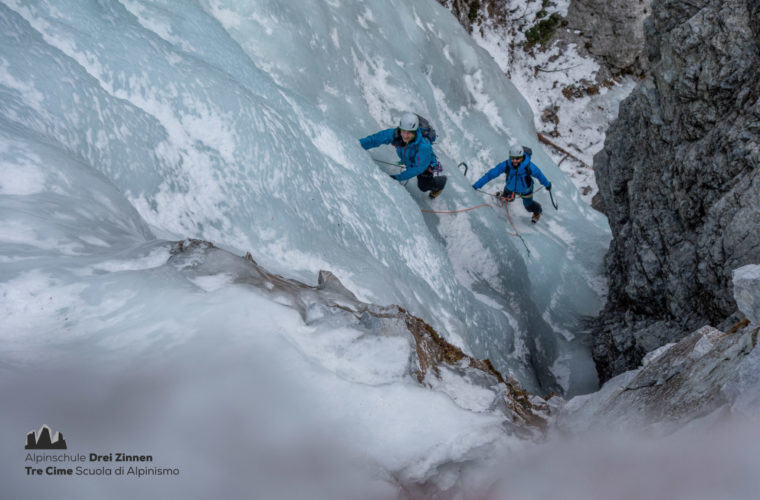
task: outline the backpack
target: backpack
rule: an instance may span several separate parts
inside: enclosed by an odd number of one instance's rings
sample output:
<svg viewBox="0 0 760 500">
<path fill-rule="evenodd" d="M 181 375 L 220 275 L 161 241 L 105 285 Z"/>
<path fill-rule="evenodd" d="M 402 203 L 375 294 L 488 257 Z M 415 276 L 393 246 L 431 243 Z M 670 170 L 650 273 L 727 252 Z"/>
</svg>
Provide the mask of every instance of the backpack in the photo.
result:
<svg viewBox="0 0 760 500">
<path fill-rule="evenodd" d="M 418 118 L 419 124 L 419 131 L 422 136 L 428 139 L 432 146 L 435 141 L 437 137 L 436 132 L 434 128 L 427 119 L 415 113 Z"/>
<path fill-rule="evenodd" d="M 436 141 L 437 134 L 434 128 L 427 119 L 415 113 L 418 118 L 419 124 L 419 132 L 424 138 L 428 139 L 431 145 Z M 433 156 L 433 160 L 429 169 L 430 172 L 434 174 L 440 174 L 443 170 L 441 163 L 437 159 L 434 153 Z"/>
</svg>

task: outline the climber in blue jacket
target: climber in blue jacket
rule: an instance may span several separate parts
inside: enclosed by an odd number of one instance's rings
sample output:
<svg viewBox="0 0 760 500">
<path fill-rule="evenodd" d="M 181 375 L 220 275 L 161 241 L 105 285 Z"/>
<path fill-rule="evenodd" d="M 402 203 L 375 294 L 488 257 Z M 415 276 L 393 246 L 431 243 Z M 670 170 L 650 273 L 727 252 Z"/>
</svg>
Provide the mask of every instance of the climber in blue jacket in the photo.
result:
<svg viewBox="0 0 760 500">
<path fill-rule="evenodd" d="M 502 174 L 506 174 L 505 188 L 503 192 L 497 192 L 496 196 L 502 197 L 508 202 L 513 201 L 516 194 L 522 198 L 525 209 L 532 213 L 532 224 L 538 222 L 542 213 L 542 208 L 540 204 L 533 200 L 533 176 L 550 191 L 551 185 L 537 165 L 531 162 L 530 152 L 525 151 L 519 144 L 512 144 L 509 151 L 509 160 L 500 163 L 487 172 L 472 186 L 475 190 L 479 189 L 493 179 Z"/>
<path fill-rule="evenodd" d="M 433 171 L 437 165 L 437 158 L 433 152 L 431 142 L 419 132 L 419 118 L 415 113 L 407 112 L 401 118 L 398 127 L 382 130 L 359 140 L 362 147 L 366 150 L 380 146 L 389 144 L 395 147 L 398 156 L 406 168 L 403 172 L 391 176 L 394 180 L 403 181 L 417 176 L 418 188 L 423 192 L 430 191 L 429 198 L 435 198 L 441 194 L 448 179 L 444 176 L 434 176 Z"/>
</svg>

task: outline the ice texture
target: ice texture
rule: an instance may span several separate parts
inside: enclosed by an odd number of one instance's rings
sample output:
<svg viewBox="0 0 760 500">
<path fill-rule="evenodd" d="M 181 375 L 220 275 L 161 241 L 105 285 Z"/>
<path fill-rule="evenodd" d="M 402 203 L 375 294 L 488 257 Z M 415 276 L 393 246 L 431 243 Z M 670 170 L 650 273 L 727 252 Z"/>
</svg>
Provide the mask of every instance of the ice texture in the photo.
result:
<svg viewBox="0 0 760 500">
<path fill-rule="evenodd" d="M 487 357 L 535 391 L 587 392 L 597 384 L 579 318 L 596 313 L 605 292 L 599 269 L 609 236 L 604 218 L 582 203 L 577 192 L 537 145 L 529 107 L 484 51 L 475 45 L 446 10 L 431 1 L 412 5 L 306 1 L 295 4 L 271 1 L 240 2 L 37 2 L 32 5 L 11 1 L 2 5 L 2 157 L 9 181 L 3 181 L 1 192 L 49 199 L 52 174 L 65 157 L 112 187 L 116 193 L 99 195 L 162 238 L 198 237 L 240 254 L 250 251 L 258 262 L 273 271 L 309 282 L 322 269 L 328 269 L 361 298 L 379 304 L 401 304 L 478 357 Z M 450 179 L 445 196 L 431 202 L 413 186 L 399 187 L 358 143 L 357 138 L 393 125 L 402 111 L 412 109 L 431 119 L 439 133 L 436 149 Z M 462 214 L 430 214 L 420 210 L 452 211 L 491 200 L 468 188 L 475 178 L 503 158 L 511 139 L 533 147 L 535 160 L 552 182 L 559 211 L 553 210 L 546 191 L 535 194 L 546 210 L 542 224 L 533 228 L 521 207 L 512 207 L 513 230 L 502 210 L 485 208 Z M 54 234 L 26 224 L 21 233 L 61 250 Z M 76 236 L 89 246 L 109 242 L 103 234 Z M 390 147 L 370 152 L 376 157 L 392 159 Z M 461 160 L 469 163 L 468 179 L 455 167 Z M 521 233 L 531 254 L 507 231 Z M 56 150 L 55 159 L 41 157 L 44 148 Z M 22 224 L 10 214 L 5 224 Z"/>
<path fill-rule="evenodd" d="M 396 338 L 364 338 L 345 325 L 316 331 L 310 324 L 327 314 L 317 306 L 297 315 L 285 295 L 273 298 L 235 283 L 232 263 L 210 274 L 188 275 L 172 264 L 171 241 L 199 238 L 241 257 L 247 252 L 268 271 L 314 285 L 320 270 L 329 270 L 363 302 L 400 306 L 432 325 L 443 337 L 539 394 L 555 391 L 571 395 L 595 390 L 597 382 L 581 319 L 597 312 L 606 293 L 600 267 L 610 236 L 604 217 L 589 208 L 537 142 L 530 108 L 493 61 L 437 2 L 273 1 L 2 1 L 0 10 L 0 304 L 4 400 L 17 402 L 1 416 L 3 443 L 45 423 L 82 449 L 131 447 L 161 456 L 161 464 L 177 463 L 214 485 L 225 484 L 248 452 L 297 434 L 305 438 L 340 435 L 353 462 L 355 449 L 370 450 L 366 463 L 381 466 L 380 491 L 397 479 L 446 481 L 445 464 L 483 457 L 506 436 L 500 416 L 484 409 L 489 389 L 466 390 L 467 379 L 442 371 L 441 379 L 424 387 L 404 374 L 411 348 Z M 425 115 L 439 131 L 435 149 L 449 179 L 445 193 L 433 202 L 411 182 L 404 187 L 387 176 L 395 170 L 372 159 L 393 160 L 391 147 L 364 152 L 357 139 L 393 124 L 406 109 Z M 557 211 L 545 190 L 536 193 L 545 215 L 535 227 L 521 206 L 484 207 L 454 215 L 421 211 L 454 211 L 493 201 L 469 186 L 504 156 L 513 139 L 534 149 L 534 161 L 552 182 Z M 211 447 L 212 468 L 177 434 Z M 238 454 L 225 455 L 231 434 L 240 437 Z M 122 496 L 134 499 L 141 487 L 133 484 Z M 196 491 L 173 491 L 166 496 L 196 496 Z M 463 160 L 470 166 L 466 177 L 456 165 Z M 45 490 L 45 483 L 34 483 L 32 496 Z M 3 464 L 19 463 L 3 452 Z"/>
</svg>

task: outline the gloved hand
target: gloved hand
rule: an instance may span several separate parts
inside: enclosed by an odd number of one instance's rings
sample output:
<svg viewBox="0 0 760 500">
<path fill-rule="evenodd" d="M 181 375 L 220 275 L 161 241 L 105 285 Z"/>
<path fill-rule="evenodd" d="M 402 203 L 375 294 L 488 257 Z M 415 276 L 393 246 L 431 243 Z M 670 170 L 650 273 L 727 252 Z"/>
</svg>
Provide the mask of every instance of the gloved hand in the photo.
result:
<svg viewBox="0 0 760 500">
<path fill-rule="evenodd" d="M 511 191 L 505 191 L 503 192 L 497 192 L 494 196 L 500 197 L 509 202 L 513 201 L 515 197 L 514 193 Z"/>
<path fill-rule="evenodd" d="M 550 191 L 552 186 L 550 182 L 549 185 L 545 188 L 549 191 Z"/>
<path fill-rule="evenodd" d="M 474 185 L 472 185 L 472 188 L 477 191 L 479 189 Z"/>
<path fill-rule="evenodd" d="M 397 175 L 391 174 L 388 175 L 394 180 L 398 180 Z"/>
</svg>

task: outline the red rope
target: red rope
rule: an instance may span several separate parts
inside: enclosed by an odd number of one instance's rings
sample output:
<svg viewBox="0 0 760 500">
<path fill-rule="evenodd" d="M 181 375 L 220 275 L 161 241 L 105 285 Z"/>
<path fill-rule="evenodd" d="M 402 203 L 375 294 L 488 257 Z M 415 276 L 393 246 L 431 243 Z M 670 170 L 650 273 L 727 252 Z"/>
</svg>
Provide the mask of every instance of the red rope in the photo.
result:
<svg viewBox="0 0 760 500">
<path fill-rule="evenodd" d="M 426 213 L 447 214 L 453 214 L 467 212 L 478 208 L 485 207 L 492 207 L 495 205 L 487 204 L 481 204 L 476 206 L 458 210 L 448 211 L 420 210 L 422 212 Z M 515 232 L 513 233 L 507 231 L 507 234 L 518 237 L 520 236 L 511 218 L 508 208 L 509 203 L 505 200 L 504 205 L 508 220 Z M 486 193 L 488 195 L 498 199 L 500 197 Z M 511 198 L 514 199 L 514 196 Z"/>
<path fill-rule="evenodd" d="M 512 227 L 515 231 L 514 233 L 507 232 L 508 235 L 513 236 L 517 236 L 522 242 L 528 252 L 530 256 L 530 249 L 523 238 L 518 232 L 514 222 L 512 222 L 512 216 L 509 215 L 509 202 L 515 199 L 514 192 L 511 198 L 503 198 L 487 192 L 478 190 L 482 193 L 486 194 L 495 198 L 504 200 L 504 209 L 507 213 L 507 219 Z M 461 210 L 450 210 L 446 211 L 440 210 L 423 210 L 421 211 L 430 214 L 458 214 L 464 212 L 468 212 L 477 208 L 484 207 L 494 207 L 489 203 L 483 203 L 474 207 L 459 209 Z"/>
<path fill-rule="evenodd" d="M 507 234 L 514 236 L 520 237 L 520 236 L 512 220 L 508 209 L 509 203 L 505 201 L 504 205 L 508 220 L 510 224 L 514 230 L 514 234 L 507 231 Z"/>
<path fill-rule="evenodd" d="M 508 209 L 509 203 L 515 199 L 515 193 L 513 192 L 510 197 L 502 197 L 489 193 L 478 190 L 481 192 L 495 198 L 504 204 L 504 206 L 508 220 L 515 232 L 513 233 L 506 231 L 508 235 L 519 237 L 522 239 L 517 230 L 512 220 Z"/>
<path fill-rule="evenodd" d="M 530 250 L 522 237 L 518 232 L 511 218 L 508 207 L 509 203 L 506 200 L 510 201 L 514 199 L 514 193 L 510 200 L 502 198 L 504 200 L 504 205 L 508 220 L 515 232 L 513 233 L 506 231 L 508 235 L 520 238 L 528 253 L 530 256 Z M 450 214 L 460 213 L 470 211 L 482 207 L 492 207 L 495 205 L 487 204 L 481 204 L 476 206 L 458 210 L 450 211 L 420 210 L 425 213 Z M 480 191 L 498 199 L 501 197 Z"/>
</svg>

